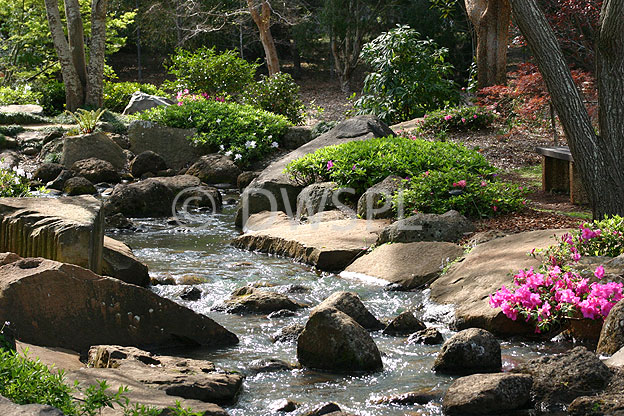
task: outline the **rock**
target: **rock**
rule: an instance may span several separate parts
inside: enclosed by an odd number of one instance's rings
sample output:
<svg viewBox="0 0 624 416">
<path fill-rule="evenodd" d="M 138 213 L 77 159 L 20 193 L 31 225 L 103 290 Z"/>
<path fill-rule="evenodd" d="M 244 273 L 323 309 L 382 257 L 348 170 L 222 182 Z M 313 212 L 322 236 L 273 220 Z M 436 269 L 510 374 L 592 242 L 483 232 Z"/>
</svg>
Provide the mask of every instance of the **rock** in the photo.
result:
<svg viewBox="0 0 624 416">
<path fill-rule="evenodd" d="M 461 331 L 454 335 L 445 342 L 434 363 L 433 370 L 440 373 L 464 375 L 478 373 L 485 373 L 500 372 L 502 364 L 500 344 L 492 334 L 482 329 L 473 328 Z"/>
<path fill-rule="evenodd" d="M 183 205 L 187 199 L 190 205 L 210 208 L 214 211 L 219 211 L 222 207 L 222 198 L 218 189 L 210 186 L 203 185 L 199 179 L 190 175 L 177 175 L 172 177 L 163 177 L 153 178 L 149 180 L 160 182 L 169 188 L 177 199 L 177 205 Z"/>
<path fill-rule="evenodd" d="M 568 407 L 567 414 L 578 416 L 620 415 L 624 414 L 624 370 L 620 369 L 613 369 L 613 374 L 609 383 L 605 390 L 601 394 L 577 397 Z"/>
<path fill-rule="evenodd" d="M 292 126 L 294 127 L 289 127 L 281 141 L 282 143 L 282 147 L 289 150 L 296 149 L 311 141 L 312 139 L 312 132 L 310 127 L 306 126 Z"/>
<path fill-rule="evenodd" d="M 577 397 L 585 395 L 593 395 L 607 387 L 611 377 L 611 371 L 597 356 L 583 347 L 577 347 L 558 356 L 546 356 L 533 359 L 526 363 L 519 371 L 530 373 L 533 378 L 532 394 L 536 409 L 544 411 L 561 411 Z"/>
<path fill-rule="evenodd" d="M 128 219 L 121 213 L 118 213 L 113 215 L 105 217 L 105 225 L 107 229 L 125 229 L 132 230 L 136 229 L 135 225 L 132 221 Z"/>
<path fill-rule="evenodd" d="M 209 154 L 202 157 L 197 161 L 187 170 L 186 174 L 198 177 L 203 182 L 209 184 L 226 184 L 235 185 L 241 172 L 237 165 L 228 157 L 220 154 Z"/>
<path fill-rule="evenodd" d="M 299 336 L 304 329 L 304 325 L 298 324 L 294 324 L 283 328 L 272 335 L 271 339 L 273 343 L 280 342 L 296 342 Z"/>
<path fill-rule="evenodd" d="M 373 116 L 357 116 L 339 124 L 333 129 L 293 151 L 270 165 L 245 190 L 242 194 L 236 219 L 237 226 L 242 228 L 249 215 L 263 211 L 275 211 L 294 212 L 297 196 L 304 187 L 288 177 L 284 170 L 287 164 L 305 155 L 324 147 L 356 140 L 363 140 L 374 137 L 390 136 L 395 134 L 385 124 Z M 272 207 L 267 195 L 271 195 L 277 205 Z"/>
<path fill-rule="evenodd" d="M 357 218 L 352 211 L 335 209 L 333 210 L 319 212 L 309 217 L 302 217 L 300 222 L 311 224 L 325 222 L 337 221 L 342 220 L 353 219 Z"/>
<path fill-rule="evenodd" d="M 62 191 L 64 188 L 66 181 L 71 178 L 74 177 L 74 173 L 72 171 L 63 169 L 55 179 L 47 183 L 46 186 L 48 189 L 52 189 Z"/>
<path fill-rule="evenodd" d="M 426 328 L 428 329 L 421 330 L 410 335 L 407 341 L 409 345 L 410 344 L 415 344 L 436 345 L 441 344 L 445 341 L 442 335 L 436 328 Z"/>
<path fill-rule="evenodd" d="M 63 190 L 68 196 L 87 195 L 93 195 L 98 193 L 95 187 L 90 181 L 83 177 L 77 176 L 68 179 L 64 185 Z"/>
<path fill-rule="evenodd" d="M 147 110 L 153 108 L 160 106 L 168 106 L 174 104 L 174 102 L 167 98 L 149 94 L 139 91 L 135 91 L 132 95 L 130 100 L 128 104 L 121 114 L 125 115 L 134 114 L 138 112 L 142 112 Z"/>
<path fill-rule="evenodd" d="M 610 367 L 624 367 L 624 348 L 622 348 L 603 362 Z"/>
<path fill-rule="evenodd" d="M 154 366 L 158 366 L 164 369 L 174 369 L 178 372 L 184 374 L 193 374 L 208 373 L 216 371 L 213 363 L 209 361 L 192 359 L 170 356 L 159 355 L 133 347 L 129 347 L 114 345 L 97 345 L 90 348 L 88 352 L 87 361 L 88 366 L 94 368 L 118 368 L 127 363 L 132 363 L 139 362 L 145 365 Z"/>
<path fill-rule="evenodd" d="M 489 230 L 487 231 L 479 232 L 473 235 L 467 243 L 469 247 L 474 247 L 477 245 L 481 244 L 500 238 L 507 236 L 507 234 L 501 231 L 497 230 Z"/>
<path fill-rule="evenodd" d="M 359 199 L 357 205 L 357 214 L 360 218 L 367 219 L 390 218 L 394 218 L 394 212 L 392 208 L 392 197 L 403 185 L 404 179 L 397 176 L 389 176 L 381 182 L 373 186 L 366 191 L 362 195 Z"/>
<path fill-rule="evenodd" d="M 418 331 L 426 330 L 424 323 L 415 317 L 412 312 L 407 311 L 400 314 L 389 323 L 384 330 L 383 333 L 389 335 L 408 335 Z"/>
<path fill-rule="evenodd" d="M 463 237 L 465 233 L 473 231 L 474 227 L 470 221 L 456 211 L 449 211 L 442 215 L 434 214 L 418 214 L 396 222 L 384 229 L 380 236 L 380 243 L 390 242 L 395 243 L 399 242 L 406 243 L 422 241 L 443 241 L 454 242 Z"/>
<path fill-rule="evenodd" d="M 342 220 L 322 223 L 306 224 L 294 226 L 288 225 L 273 227 L 269 229 L 251 232 L 242 235 L 235 239 L 232 244 L 239 248 L 290 257 L 302 262 L 313 265 L 322 271 L 341 271 L 359 255 L 375 243 L 378 237 L 377 233 L 385 226 L 385 222 L 379 220 L 375 221 L 355 220 Z"/>
<path fill-rule="evenodd" d="M 75 162 L 72 166 L 71 169 L 76 175 L 84 177 L 93 183 L 100 183 L 104 182 L 109 183 L 117 183 L 121 180 L 117 172 L 111 163 L 97 158 L 90 158 Z"/>
<path fill-rule="evenodd" d="M 180 297 L 182 300 L 191 301 L 196 301 L 201 299 L 202 292 L 199 288 L 195 287 L 188 287 L 190 288 L 185 288 Z"/>
<path fill-rule="evenodd" d="M 111 133 L 109 136 L 115 143 L 123 149 L 126 150 L 130 148 L 130 143 L 128 138 L 126 135 L 120 134 Z"/>
<path fill-rule="evenodd" d="M 20 159 L 18 154 L 15 151 L 7 150 L 0 153 L 0 168 L 3 169 L 10 170 L 19 165 Z"/>
<path fill-rule="evenodd" d="M 101 272 L 103 247 L 103 217 L 101 213 L 101 203 L 92 196 L 46 198 L 44 203 L 38 198 L 0 198 L 0 252 L 11 252 L 23 256 L 39 256 L 88 268 L 97 273 Z"/>
<path fill-rule="evenodd" d="M 19 405 L 14 403 L 10 400 L 0 395 L 0 414 L 8 416 L 64 416 L 64 414 L 59 410 L 51 406 L 37 404 Z M 2 110 L 1 106 L 0 110 Z"/>
<path fill-rule="evenodd" d="M 241 192 L 254 180 L 259 176 L 258 172 L 249 171 L 245 171 L 240 174 L 237 178 L 237 187 Z"/>
<path fill-rule="evenodd" d="M 272 412 L 291 412 L 295 411 L 298 407 L 299 405 L 295 402 L 290 400 L 284 399 L 283 399 L 272 402 L 269 408 Z"/>
<path fill-rule="evenodd" d="M 289 371 L 293 370 L 295 367 L 284 361 L 275 359 L 260 359 L 251 361 L 248 365 L 248 371 L 253 374 L 264 373 L 268 372 Z"/>
<path fill-rule="evenodd" d="M 264 211 L 262 212 L 251 215 L 246 223 L 244 231 L 246 232 L 251 231 L 256 231 L 265 230 L 284 225 L 295 226 L 300 224 L 281 211 Z"/>
<path fill-rule="evenodd" d="M 303 305 L 293 301 L 283 294 L 254 289 L 251 293 L 240 295 L 236 295 L 225 302 L 225 309 L 230 313 L 255 314 L 266 314 L 285 309 L 294 311 L 306 307 Z"/>
<path fill-rule="evenodd" d="M 534 248 L 545 248 L 555 243 L 553 236 L 563 234 L 567 230 L 542 230 L 516 234 L 484 243 L 477 246 L 459 262 L 453 265 L 446 273 L 431 284 L 431 300 L 441 304 L 455 304 L 455 326 L 459 329 L 474 327 L 483 328 L 500 336 L 529 335 L 534 334 L 534 327 L 521 320 L 513 321 L 508 318 L 498 309 L 492 308 L 488 302 L 489 295 L 495 293 L 502 285 L 513 287 L 513 275 L 522 269 L 532 267 L 536 269 L 541 265 L 541 260 L 526 255 Z"/>
<path fill-rule="evenodd" d="M 398 395 L 382 397 L 381 399 L 375 401 L 376 404 L 405 405 L 415 405 L 413 404 L 425 405 L 433 401 L 439 401 L 442 397 L 440 393 L 435 391 L 415 391 Z"/>
<path fill-rule="evenodd" d="M 296 218 L 307 217 L 311 216 L 317 213 L 337 208 L 337 204 L 340 193 L 338 186 L 335 182 L 324 182 L 320 183 L 314 183 L 304 188 L 297 197 L 297 203 Z"/>
<path fill-rule="evenodd" d="M 33 104 L 14 104 L 8 105 L 0 106 L 0 113 L 25 113 L 33 115 L 39 115 L 39 116 L 43 115 L 43 107 L 39 105 Z"/>
<path fill-rule="evenodd" d="M 624 346 L 624 302 L 619 301 L 611 310 L 604 322 L 600 335 L 596 352 L 602 355 L 610 355 L 614 354 Z"/>
<path fill-rule="evenodd" d="M 157 276 L 150 279 L 150 283 L 153 285 L 166 285 L 170 286 L 175 285 L 177 284 L 176 280 L 171 276 Z"/>
<path fill-rule="evenodd" d="M 317 308 L 312 312 L 303 332 L 299 336 L 297 342 L 297 356 L 300 364 L 306 367 L 332 372 L 342 373 L 347 372 L 364 372 L 381 371 L 383 367 L 379 351 L 373 340 L 365 329 L 349 316 L 334 308 L 327 307 L 323 308 Z"/>
<path fill-rule="evenodd" d="M 316 307 L 314 308 L 313 312 L 325 308 L 334 308 L 346 314 L 354 320 L 360 325 L 366 329 L 371 330 L 376 330 L 384 328 L 384 325 L 368 311 L 357 294 L 353 292 L 347 292 L 341 291 L 332 294 Z"/>
<path fill-rule="evenodd" d="M 369 276 L 389 282 L 392 286 L 401 290 L 408 290 L 425 286 L 438 278 L 443 270 L 447 265 L 463 255 L 463 249 L 456 244 L 444 242 L 415 242 L 413 243 L 402 243 L 386 244 L 379 246 L 369 253 L 357 259 L 345 269 L 342 275 L 346 277 L 359 278 Z"/>
<path fill-rule="evenodd" d="M 339 406 L 335 403 L 327 403 L 309 412 L 307 412 L 302 416 L 319 416 L 332 414 L 336 412 L 341 412 L 341 410 Z"/>
<path fill-rule="evenodd" d="M 277 319 L 281 318 L 292 317 L 296 315 L 297 314 L 293 311 L 287 309 L 283 309 L 271 313 L 266 317 L 269 319 Z"/>
<path fill-rule="evenodd" d="M 449 388 L 443 399 L 443 413 L 450 416 L 457 415 L 499 415 L 528 407 L 530 400 L 530 394 L 532 383 L 531 376 L 519 374 L 475 374 L 457 379 Z"/>
<path fill-rule="evenodd" d="M 112 164 L 115 170 L 119 171 L 125 168 L 126 162 L 126 158 L 122 148 L 120 147 L 104 133 L 99 132 L 75 136 L 66 136 L 63 140 L 62 164 L 68 168 L 72 167 L 75 162 L 86 159 L 93 158 L 104 160 Z"/>
<path fill-rule="evenodd" d="M 105 236 L 104 239 L 102 274 L 116 278 L 127 283 L 145 287 L 149 285 L 150 279 L 147 266 L 138 260 L 134 255 L 129 247 L 121 242 Z"/>
<path fill-rule="evenodd" d="M 189 345 L 205 345 L 211 347 L 222 347 L 238 343 L 237 337 L 206 316 L 200 315 L 169 300 L 158 296 L 150 290 L 109 278 L 99 276 L 90 271 L 77 266 L 39 258 L 30 258 L 17 261 L 0 267 L 0 320 L 12 322 L 21 340 L 38 345 L 84 351 L 91 345 L 110 344 L 145 346 L 150 348 Z"/>
<path fill-rule="evenodd" d="M 55 163 L 45 163 L 40 166 L 36 170 L 33 175 L 34 178 L 39 180 L 43 183 L 47 183 L 54 180 L 63 170 L 63 166 L 59 164 Z"/>
<path fill-rule="evenodd" d="M 178 281 L 178 284 L 183 285 L 195 285 L 204 283 L 208 282 L 208 279 L 204 277 L 197 276 L 191 275 L 185 275 L 181 277 L 180 277 Z"/>
<path fill-rule="evenodd" d="M 38 154 L 39 154 L 39 149 L 38 149 L 35 147 L 27 147 L 22 150 L 22 154 L 26 155 L 27 156 L 34 156 Z"/>
<path fill-rule="evenodd" d="M 133 158 L 130 164 L 130 171 L 135 178 L 139 178 L 146 173 L 150 173 L 155 174 L 160 171 L 167 169 L 166 161 L 158 154 L 152 151 L 144 151 Z"/>
<path fill-rule="evenodd" d="M 178 170 L 185 168 L 192 164 L 202 155 L 202 151 L 193 145 L 191 139 L 196 133 L 196 129 L 180 129 L 164 127 L 152 122 L 136 120 L 130 123 L 128 132 L 128 136 L 130 143 L 130 150 L 136 154 L 150 150 L 162 156 L 168 167 Z"/>
</svg>

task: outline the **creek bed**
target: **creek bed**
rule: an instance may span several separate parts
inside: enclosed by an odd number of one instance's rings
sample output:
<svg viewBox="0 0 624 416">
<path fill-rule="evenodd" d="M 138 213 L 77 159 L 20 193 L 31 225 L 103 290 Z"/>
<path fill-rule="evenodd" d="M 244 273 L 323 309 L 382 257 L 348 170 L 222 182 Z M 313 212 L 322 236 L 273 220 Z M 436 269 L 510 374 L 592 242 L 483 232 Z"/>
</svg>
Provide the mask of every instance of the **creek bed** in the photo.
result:
<svg viewBox="0 0 624 416">
<path fill-rule="evenodd" d="M 197 301 L 182 301 L 179 296 L 187 286 L 159 285 L 151 288 L 157 293 L 210 317 L 240 337 L 240 343 L 236 346 L 219 350 L 195 350 L 185 354 L 190 357 L 211 360 L 218 368 L 246 373 L 247 364 L 256 359 L 277 359 L 296 364 L 296 345 L 292 343 L 271 343 L 270 336 L 283 327 L 295 323 L 305 323 L 310 310 L 298 311 L 294 317 L 269 319 L 265 316 L 247 315 L 243 316 L 213 311 L 213 307 L 228 299 L 233 290 L 250 283 L 271 285 L 267 289 L 281 292 L 300 302 L 315 305 L 336 291 L 346 290 L 358 293 L 369 310 L 380 320 L 387 320 L 406 310 L 413 310 L 429 325 L 437 327 L 447 339 L 452 333 L 447 326 L 453 309 L 429 302 L 426 291 L 406 292 L 387 291 L 380 287 L 317 271 L 290 259 L 243 251 L 228 245 L 238 233 L 234 225 L 234 205 L 228 205 L 218 214 L 196 213 L 188 217 L 188 224 L 169 224 L 163 219 L 135 220 L 141 230 L 137 232 L 121 232 L 110 235 L 132 247 L 136 256 L 148 265 L 151 276 L 182 278 L 189 276 L 207 280 L 196 286 L 202 289 L 202 298 Z M 437 375 L 430 370 L 440 346 L 408 345 L 405 337 L 387 336 L 378 331 L 371 334 L 382 354 L 384 371 L 366 375 L 332 375 L 302 369 L 250 375 L 245 379 L 243 392 L 235 405 L 226 408 L 234 416 L 270 415 L 271 404 L 280 399 L 290 399 L 303 405 L 296 411 L 288 414 L 298 415 L 328 401 L 338 402 L 343 411 L 351 411 L 363 416 L 418 414 L 427 415 L 442 414 L 439 402 L 425 405 L 403 406 L 374 403 L 380 397 L 422 390 L 434 390 L 443 393 L 453 381 L 452 377 Z M 503 342 L 503 367 L 509 369 L 521 362 L 541 354 L 553 352 L 566 347 L 556 343 L 535 343 Z M 300 285 L 311 289 L 304 293 L 287 293 L 291 285 Z"/>
</svg>

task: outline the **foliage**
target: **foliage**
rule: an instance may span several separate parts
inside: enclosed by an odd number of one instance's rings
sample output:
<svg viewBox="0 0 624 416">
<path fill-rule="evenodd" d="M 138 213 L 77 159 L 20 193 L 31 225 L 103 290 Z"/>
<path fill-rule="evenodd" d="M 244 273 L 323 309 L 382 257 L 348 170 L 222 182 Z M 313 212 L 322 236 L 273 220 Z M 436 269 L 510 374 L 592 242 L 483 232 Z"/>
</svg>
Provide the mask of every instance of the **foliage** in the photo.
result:
<svg viewBox="0 0 624 416">
<path fill-rule="evenodd" d="M 20 112 L 16 113 L 6 113 L 0 112 L 0 125 L 10 125 L 14 124 L 21 125 L 40 124 L 48 122 L 46 118 L 28 113 L 24 113 Z"/>
<path fill-rule="evenodd" d="M 34 88 L 40 95 L 39 104 L 43 107 L 44 113 L 49 116 L 56 116 L 64 111 L 66 98 L 65 93 L 65 88 L 62 82 L 54 80 L 43 80 L 34 84 Z"/>
<path fill-rule="evenodd" d="M 313 140 L 323 134 L 328 132 L 334 128 L 338 125 L 338 121 L 326 121 L 324 120 L 319 122 L 315 125 L 314 126 L 311 131 L 311 136 Z"/>
<path fill-rule="evenodd" d="M 245 102 L 249 104 L 267 111 L 285 116 L 290 122 L 296 125 L 301 124 L 304 118 L 303 111 L 305 107 L 299 95 L 300 89 L 289 74 L 282 72 L 269 77 L 263 75 L 261 80 L 253 85 L 245 95 Z"/>
<path fill-rule="evenodd" d="M 10 86 L 12 87 L 4 86 L 0 86 L 0 105 L 25 104 L 39 104 L 41 98 L 41 94 L 33 90 L 33 88 L 29 85 Z"/>
<path fill-rule="evenodd" d="M 524 196 L 525 190 L 521 187 L 506 182 L 498 181 L 496 175 L 485 173 L 476 173 L 464 170 L 459 164 L 455 169 L 448 171 L 433 170 L 427 171 L 416 177 L 411 177 L 402 194 L 394 196 L 394 206 L 403 207 L 404 211 L 414 213 L 420 212 L 441 214 L 451 210 L 455 210 L 470 218 L 483 218 L 518 211 L 525 205 Z"/>
<path fill-rule="evenodd" d="M 192 51 L 180 49 L 170 58 L 171 62 L 166 68 L 168 72 L 176 80 L 164 82 L 164 87 L 169 90 L 178 91 L 188 90 L 213 95 L 240 95 L 253 81 L 258 64 L 248 62 L 238 56 L 237 52 L 230 50 L 218 54 L 214 48 L 203 47 Z"/>
<path fill-rule="evenodd" d="M 22 126 L 18 125 L 10 125 L 6 126 L 0 125 L 0 134 L 14 137 L 25 130 Z"/>
<path fill-rule="evenodd" d="M 105 82 L 103 90 L 103 101 L 104 107 L 112 111 L 119 113 L 123 112 L 123 111 L 129 102 L 133 92 L 140 91 L 147 94 L 167 97 L 169 94 L 154 85 L 148 83 L 128 82 Z"/>
<path fill-rule="evenodd" d="M 140 119 L 153 121 L 169 127 L 182 128 L 196 128 L 198 132 L 191 140 L 208 151 L 220 151 L 229 156 L 239 165 L 245 166 L 254 161 L 258 160 L 278 147 L 281 138 L 290 124 L 284 116 L 277 115 L 246 105 L 229 102 L 222 102 L 196 95 L 182 98 L 178 105 L 154 108 L 138 115 Z"/>
<path fill-rule="evenodd" d="M 419 123 L 417 131 L 422 132 L 434 133 L 444 131 L 459 131 L 480 130 L 489 127 L 495 118 L 495 114 L 481 107 L 475 106 L 470 107 L 457 107 L 440 110 L 425 114 L 424 119 Z"/>
<path fill-rule="evenodd" d="M 23 169 L 14 167 L 12 170 L 0 168 L 0 197 L 27 197 L 31 196 L 29 183 L 30 175 L 26 173 Z"/>
<path fill-rule="evenodd" d="M 92 110 L 79 109 L 73 113 L 69 111 L 66 111 L 66 114 L 71 116 L 75 121 L 78 125 L 79 131 L 83 134 L 87 134 L 92 133 L 95 129 L 98 122 L 102 116 L 105 110 L 104 109 Z"/>
<path fill-rule="evenodd" d="M 365 79 L 362 94 L 355 104 L 359 114 L 374 114 L 387 123 L 400 122 L 423 116 L 425 112 L 438 109 L 458 102 L 459 94 L 454 82 L 445 78 L 452 75 L 453 67 L 447 61 L 448 50 L 441 48 L 431 39 L 421 40 L 419 33 L 407 26 L 401 26 L 381 35 L 363 47 L 361 58 L 372 69 Z"/>
</svg>

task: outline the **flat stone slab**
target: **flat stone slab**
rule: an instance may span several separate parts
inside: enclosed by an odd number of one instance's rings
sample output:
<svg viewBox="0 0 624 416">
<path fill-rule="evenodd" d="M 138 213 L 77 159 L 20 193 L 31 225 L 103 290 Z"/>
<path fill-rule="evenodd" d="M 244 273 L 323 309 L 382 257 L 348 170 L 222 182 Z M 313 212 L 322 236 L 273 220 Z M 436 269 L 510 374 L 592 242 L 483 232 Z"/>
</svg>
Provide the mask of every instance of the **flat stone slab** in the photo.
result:
<svg viewBox="0 0 624 416">
<path fill-rule="evenodd" d="M 43 107 L 39 105 L 33 104 L 26 105 L 12 105 L 0 106 L 0 113 L 26 113 L 36 115 L 43 115 Z"/>
<path fill-rule="evenodd" d="M 369 221 L 357 219 L 351 220 L 341 220 L 310 224 L 292 225 L 279 225 L 275 227 L 244 234 L 234 240 L 232 244 L 236 247 L 254 251 L 291 257 L 298 261 L 310 264 L 323 271 L 341 271 L 351 263 L 355 258 L 374 244 L 378 240 L 378 235 L 389 222 L 382 220 Z"/>
<path fill-rule="evenodd" d="M 437 278 L 446 265 L 463 255 L 463 249 L 455 244 L 443 242 L 415 242 L 413 243 L 405 243 L 385 244 L 376 248 L 370 253 L 357 259 L 340 274 L 344 277 L 364 278 L 369 277 L 383 280 L 403 290 L 407 290 L 424 286 Z"/>
<path fill-rule="evenodd" d="M 41 257 L 87 268 L 101 274 L 102 264 L 104 229 L 103 216 L 101 212 L 101 202 L 91 196 L 75 196 L 77 197 L 47 198 L 0 198 L 0 252 L 12 252 L 24 257 Z"/>
<path fill-rule="evenodd" d="M 492 308 L 488 302 L 489 297 L 503 285 L 509 287 L 513 286 L 513 277 L 519 270 L 531 267 L 537 269 L 542 261 L 527 254 L 534 248 L 545 248 L 556 243 L 555 237 L 571 230 L 540 230 L 511 235 L 478 245 L 458 263 L 431 285 L 431 299 L 436 302 L 446 304 L 454 304 L 456 308 L 455 316 L 457 329 L 464 329 L 473 327 L 482 328 L 501 336 L 533 333 L 534 329 L 521 320 L 513 321 L 506 317 L 499 308 Z"/>
</svg>

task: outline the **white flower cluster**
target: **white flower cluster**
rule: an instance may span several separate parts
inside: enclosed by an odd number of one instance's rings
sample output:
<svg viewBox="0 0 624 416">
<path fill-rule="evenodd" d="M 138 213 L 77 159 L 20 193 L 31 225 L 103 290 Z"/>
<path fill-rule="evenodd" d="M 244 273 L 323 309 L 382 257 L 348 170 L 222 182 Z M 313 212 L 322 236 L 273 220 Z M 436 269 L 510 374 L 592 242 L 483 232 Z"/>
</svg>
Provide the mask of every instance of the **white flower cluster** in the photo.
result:
<svg viewBox="0 0 624 416">
<path fill-rule="evenodd" d="M 256 141 L 246 141 L 245 146 L 247 149 L 252 148 L 256 148 L 256 144 L 257 145 Z"/>
</svg>

